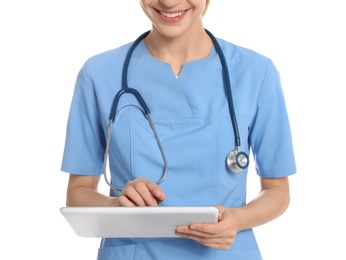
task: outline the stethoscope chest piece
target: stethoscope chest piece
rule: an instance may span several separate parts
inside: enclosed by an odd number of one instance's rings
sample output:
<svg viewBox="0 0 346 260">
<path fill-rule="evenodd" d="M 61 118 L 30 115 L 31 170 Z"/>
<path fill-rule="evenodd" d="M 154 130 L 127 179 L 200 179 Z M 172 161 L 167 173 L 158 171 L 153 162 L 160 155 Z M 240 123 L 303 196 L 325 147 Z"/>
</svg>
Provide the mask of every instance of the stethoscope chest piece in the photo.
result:
<svg viewBox="0 0 346 260">
<path fill-rule="evenodd" d="M 233 172 L 234 173 L 241 173 L 244 169 L 248 167 L 249 163 L 249 159 L 248 155 L 244 152 L 242 152 L 237 149 L 229 152 L 229 153 L 226 160 L 229 170 Z"/>
</svg>

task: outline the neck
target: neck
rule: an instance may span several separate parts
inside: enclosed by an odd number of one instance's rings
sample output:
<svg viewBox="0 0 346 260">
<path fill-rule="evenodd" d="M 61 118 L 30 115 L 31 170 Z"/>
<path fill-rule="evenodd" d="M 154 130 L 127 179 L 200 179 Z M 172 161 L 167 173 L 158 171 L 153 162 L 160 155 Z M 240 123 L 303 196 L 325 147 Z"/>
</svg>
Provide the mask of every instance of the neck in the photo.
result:
<svg viewBox="0 0 346 260">
<path fill-rule="evenodd" d="M 146 37 L 145 42 L 149 51 L 153 57 L 164 62 L 169 63 L 172 67 L 177 76 L 185 63 L 194 60 L 204 58 L 208 56 L 212 47 L 212 42 L 211 40 L 205 31 L 203 26 L 201 24 L 200 26 L 196 26 L 185 32 L 185 33 L 170 37 L 166 36 L 161 33 L 154 27 L 148 36 Z"/>
</svg>

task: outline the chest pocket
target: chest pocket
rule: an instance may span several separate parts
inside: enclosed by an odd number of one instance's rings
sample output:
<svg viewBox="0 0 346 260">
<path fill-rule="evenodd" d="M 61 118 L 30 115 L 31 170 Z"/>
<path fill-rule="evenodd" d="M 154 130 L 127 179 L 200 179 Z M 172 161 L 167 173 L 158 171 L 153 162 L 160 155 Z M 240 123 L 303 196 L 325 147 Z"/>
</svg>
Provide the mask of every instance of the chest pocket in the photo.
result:
<svg viewBox="0 0 346 260">
<path fill-rule="evenodd" d="M 171 199 L 179 194 L 186 194 L 186 191 L 195 187 L 199 189 L 203 189 L 203 185 L 191 185 L 191 183 L 199 182 L 202 180 L 209 185 L 215 181 L 216 171 L 215 167 L 218 161 L 218 135 L 209 134 L 215 131 L 216 127 L 209 119 L 201 118 L 187 118 L 181 119 L 153 118 L 154 123 L 168 164 L 168 174 L 166 179 L 162 184 L 162 188 L 168 193 L 176 194 Z M 119 187 L 124 187 L 127 181 L 135 179 L 141 176 L 157 182 L 161 179 L 164 173 L 164 161 L 159 146 L 149 122 L 138 109 L 132 108 L 128 108 L 121 113 L 117 118 L 113 128 L 112 138 L 109 153 L 112 178 L 114 186 Z"/>
</svg>

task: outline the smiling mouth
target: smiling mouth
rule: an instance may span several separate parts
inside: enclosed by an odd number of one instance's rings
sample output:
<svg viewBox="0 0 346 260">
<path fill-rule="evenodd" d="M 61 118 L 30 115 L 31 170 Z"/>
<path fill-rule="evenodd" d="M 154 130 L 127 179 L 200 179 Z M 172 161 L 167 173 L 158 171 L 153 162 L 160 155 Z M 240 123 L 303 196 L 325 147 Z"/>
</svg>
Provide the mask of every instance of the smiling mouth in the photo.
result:
<svg viewBox="0 0 346 260">
<path fill-rule="evenodd" d="M 179 12 L 173 12 L 175 13 L 169 12 L 171 13 L 160 11 L 158 12 L 163 16 L 164 16 L 168 18 L 174 18 L 182 16 L 186 11 L 186 10 Z"/>
</svg>

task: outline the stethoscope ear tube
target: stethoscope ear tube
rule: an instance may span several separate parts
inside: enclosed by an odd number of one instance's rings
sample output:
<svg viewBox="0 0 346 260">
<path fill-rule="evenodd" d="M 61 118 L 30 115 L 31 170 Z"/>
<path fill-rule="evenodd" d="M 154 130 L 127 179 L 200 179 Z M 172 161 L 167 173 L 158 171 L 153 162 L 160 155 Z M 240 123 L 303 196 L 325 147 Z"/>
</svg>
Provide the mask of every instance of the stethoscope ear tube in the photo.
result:
<svg viewBox="0 0 346 260">
<path fill-rule="evenodd" d="M 136 105 L 128 105 L 117 111 L 113 119 L 110 119 L 107 134 L 106 147 L 104 156 L 103 171 L 104 178 L 109 187 L 115 191 L 121 191 L 124 189 L 119 187 L 115 187 L 108 178 L 107 168 L 108 162 L 109 151 L 111 138 L 113 126 L 116 120 L 115 119 L 120 112 L 124 109 L 130 107 L 134 107 L 139 109 L 147 119 L 152 130 L 162 157 L 164 168 L 162 176 L 160 180 L 155 183 L 160 184 L 166 179 L 168 172 L 168 165 L 165 153 L 158 135 L 156 129 L 155 125 L 150 115 L 149 109 L 145 109 L 146 104 L 139 93 L 130 91 L 129 93 L 137 95 L 133 93 L 138 93 L 139 97 L 135 96 L 140 100 L 143 100 L 144 104 L 139 100 L 140 106 Z M 117 110 L 117 104 L 121 95 L 125 92 L 119 92 L 117 96 L 117 102 L 114 101 L 115 105 L 114 109 Z"/>
<path fill-rule="evenodd" d="M 109 150 L 112 131 L 113 124 L 115 123 L 115 119 L 117 115 L 121 110 L 117 111 L 118 104 L 120 99 L 123 94 L 128 93 L 134 95 L 138 102 L 140 106 L 130 105 L 124 107 L 132 106 L 136 107 L 140 109 L 149 122 L 150 126 L 152 129 L 160 151 L 163 161 L 164 165 L 164 169 L 163 174 L 160 180 L 155 183 L 160 184 L 166 179 L 168 172 L 168 165 L 164 151 L 158 135 L 153 121 L 150 115 L 150 110 L 143 98 L 137 90 L 132 88 L 128 87 L 127 77 L 128 69 L 131 57 L 133 52 L 136 47 L 151 31 L 147 31 L 137 38 L 130 48 L 128 53 L 125 59 L 122 74 L 122 87 L 117 93 L 113 100 L 113 101 L 109 117 L 109 122 L 106 147 L 104 158 L 103 172 L 106 183 L 115 191 L 122 191 L 124 188 L 119 188 L 112 185 L 107 176 L 107 167 Z"/>
<path fill-rule="evenodd" d="M 132 88 L 127 88 L 119 90 L 114 99 L 113 102 L 109 118 L 109 120 L 113 120 L 114 121 L 119 101 L 121 96 L 126 93 L 129 93 L 135 96 L 138 102 L 144 111 L 146 116 L 150 114 L 150 110 L 143 98 L 137 90 Z"/>
</svg>

